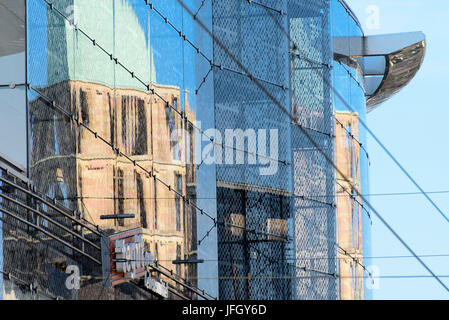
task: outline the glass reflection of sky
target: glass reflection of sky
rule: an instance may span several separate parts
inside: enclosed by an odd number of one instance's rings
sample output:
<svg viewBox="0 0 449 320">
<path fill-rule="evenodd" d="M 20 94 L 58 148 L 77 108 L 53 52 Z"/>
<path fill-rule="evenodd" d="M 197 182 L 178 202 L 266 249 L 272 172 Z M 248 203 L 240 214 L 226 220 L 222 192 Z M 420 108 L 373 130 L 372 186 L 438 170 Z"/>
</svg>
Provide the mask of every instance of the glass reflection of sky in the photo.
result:
<svg viewBox="0 0 449 320">
<path fill-rule="evenodd" d="M 146 40 L 146 45 L 148 46 L 149 39 L 149 35 L 148 31 L 149 27 L 148 14 L 148 8 L 144 3 L 143 5 L 143 1 L 133 0 L 121 0 L 122 2 L 130 4 L 134 10 L 136 16 L 140 25 L 141 25 L 142 29 L 144 32 Z"/>
<path fill-rule="evenodd" d="M 47 58 L 48 52 L 47 27 L 47 5 L 42 1 L 27 1 L 27 38 L 28 78 L 28 82 L 35 86 L 43 86 L 47 85 Z M 31 99 L 35 98 L 37 96 L 30 91 L 28 92 Z"/>
<path fill-rule="evenodd" d="M 190 45 L 184 42 L 177 32 L 156 13 L 141 1 L 135 0 L 114 0 L 121 2 L 121 8 L 130 5 L 145 36 L 147 48 L 150 41 L 153 50 L 157 84 L 174 86 L 188 90 L 190 104 L 193 105 L 194 92 L 197 84 L 195 72 L 195 58 L 196 53 Z M 44 86 L 48 84 L 48 68 L 44 67 L 48 65 L 48 40 L 47 5 L 42 1 L 30 1 L 27 6 L 28 20 L 28 64 L 29 70 L 28 75 L 30 83 L 35 86 Z M 191 17 L 183 11 L 176 0 L 153 1 L 154 7 L 173 24 L 176 28 L 189 36 L 189 40 L 195 43 L 194 23 Z M 189 0 L 185 3 L 190 6 L 193 0 Z M 182 94 L 182 106 L 186 105 Z M 126 45 L 116 43 L 116 47 Z M 141 66 L 147 69 L 148 66 Z"/>
</svg>

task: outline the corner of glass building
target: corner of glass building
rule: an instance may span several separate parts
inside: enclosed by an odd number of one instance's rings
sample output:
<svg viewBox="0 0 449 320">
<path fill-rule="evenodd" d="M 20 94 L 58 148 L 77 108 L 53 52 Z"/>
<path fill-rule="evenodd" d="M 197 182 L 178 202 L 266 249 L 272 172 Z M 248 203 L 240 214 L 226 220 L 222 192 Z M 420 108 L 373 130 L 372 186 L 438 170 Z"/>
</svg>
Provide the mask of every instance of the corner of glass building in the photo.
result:
<svg viewBox="0 0 449 320">
<path fill-rule="evenodd" d="M 400 90 L 412 80 L 423 62 L 425 51 L 425 37 L 421 32 L 381 35 L 365 35 L 359 21 L 347 4 L 341 0 L 333 0 L 332 6 L 333 85 L 334 89 L 333 100 L 334 106 L 336 145 L 336 166 L 350 181 L 337 175 L 337 191 L 338 241 L 344 253 L 349 252 L 358 260 L 352 259 L 345 254 L 340 254 L 340 289 L 341 299 L 369 299 L 373 296 L 370 289 L 371 276 L 369 272 L 371 251 L 371 235 L 372 219 L 367 202 L 369 198 L 369 171 L 370 161 L 367 140 L 368 131 L 367 122 L 367 114 Z"/>
<path fill-rule="evenodd" d="M 371 216 L 361 195 L 369 194 L 369 149 L 365 125 L 368 113 L 406 85 L 417 72 L 425 54 L 425 37 L 420 33 L 378 36 L 365 36 L 359 22 L 345 2 L 340 0 L 224 1 L 205 1 L 71 0 L 63 1 L 5 1 L 0 8 L 0 134 L 9 138 L 0 140 L 0 273 L 12 276 L 0 278 L 0 299 L 86 299 L 261 300 L 366 299 L 370 296 L 364 284 L 365 268 L 369 263 Z M 72 269 L 80 273 L 84 281 L 66 283 Z"/>
</svg>

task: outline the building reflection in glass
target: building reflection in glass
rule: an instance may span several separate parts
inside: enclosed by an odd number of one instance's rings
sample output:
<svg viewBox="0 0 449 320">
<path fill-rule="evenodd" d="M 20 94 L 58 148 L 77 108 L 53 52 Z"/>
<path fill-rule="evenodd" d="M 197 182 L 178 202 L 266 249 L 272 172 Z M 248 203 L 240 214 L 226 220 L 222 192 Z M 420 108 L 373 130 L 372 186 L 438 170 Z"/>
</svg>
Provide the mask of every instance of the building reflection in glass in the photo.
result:
<svg viewBox="0 0 449 320">
<path fill-rule="evenodd" d="M 49 106 L 30 90 L 31 138 L 31 177 L 40 191 L 58 199 L 62 204 L 81 213 L 84 218 L 110 232 L 142 227 L 147 249 L 153 252 L 159 264 L 174 271 L 195 285 L 196 265 L 173 265 L 172 260 L 195 259 L 197 254 L 196 212 L 171 190 L 196 201 L 196 176 L 194 139 L 195 133 L 191 124 L 196 122 L 196 113 L 192 105 L 192 88 L 186 85 L 195 82 L 193 70 L 183 71 L 183 67 L 193 68 L 193 63 L 185 66 L 182 60 L 182 44 L 176 34 L 160 23 L 142 1 L 102 1 L 59 1 L 53 5 L 92 37 L 96 39 L 95 45 L 41 0 L 28 6 L 30 30 L 29 71 L 32 85 L 37 86 L 42 93 L 79 118 L 80 123 L 90 128 L 95 134 L 80 126 Z M 161 180 L 170 185 L 170 190 L 103 142 L 100 137 L 108 141 L 142 167 L 154 173 Z M 100 220 L 101 214 L 135 214 L 133 219 Z M 116 62 L 118 61 L 134 72 L 136 76 L 150 84 L 148 89 Z M 100 50 L 100 45 L 115 57 L 108 57 Z M 48 47 L 41 48 L 43 39 L 47 39 Z M 152 42 L 157 43 L 159 51 L 155 52 Z M 171 10 L 177 14 L 182 16 L 182 11 Z M 181 111 L 185 116 L 182 120 L 179 115 Z"/>
</svg>

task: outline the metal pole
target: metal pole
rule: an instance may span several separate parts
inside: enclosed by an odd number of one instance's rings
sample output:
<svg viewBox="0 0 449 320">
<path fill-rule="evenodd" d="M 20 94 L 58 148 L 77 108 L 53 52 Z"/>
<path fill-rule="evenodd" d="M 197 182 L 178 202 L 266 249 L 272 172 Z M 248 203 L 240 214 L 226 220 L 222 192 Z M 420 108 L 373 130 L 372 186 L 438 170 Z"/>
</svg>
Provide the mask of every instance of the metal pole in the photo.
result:
<svg viewBox="0 0 449 320">
<path fill-rule="evenodd" d="M 79 220 L 57 207 L 53 204 L 47 201 L 41 197 L 24 188 L 21 187 L 16 184 L 12 183 L 12 182 L 0 177 L 0 181 L 6 183 L 27 194 L 32 196 L 32 197 L 45 204 L 54 210 L 68 218 L 87 229 L 98 236 L 101 236 L 101 233 L 94 229 L 84 224 L 83 223 L 83 222 Z"/>
<path fill-rule="evenodd" d="M 28 226 L 32 227 L 39 231 L 43 233 L 60 243 L 88 258 L 99 265 L 101 265 L 101 262 L 93 257 L 83 252 L 77 248 L 73 246 L 67 242 L 55 236 L 46 230 L 29 222 L 28 221 L 17 216 L 11 212 L 6 210 L 0 207 L 0 211 L 7 215 L 8 215 L 27 225 Z"/>
<path fill-rule="evenodd" d="M 30 145 L 31 141 L 30 136 L 30 118 L 29 114 L 30 110 L 29 110 L 28 87 L 28 31 L 27 4 L 27 0 L 24 0 L 25 14 L 25 93 L 26 107 L 25 105 L 26 111 L 26 172 L 27 178 L 31 179 L 30 172 L 30 164 L 31 160 L 30 151 L 31 150 Z"/>
</svg>

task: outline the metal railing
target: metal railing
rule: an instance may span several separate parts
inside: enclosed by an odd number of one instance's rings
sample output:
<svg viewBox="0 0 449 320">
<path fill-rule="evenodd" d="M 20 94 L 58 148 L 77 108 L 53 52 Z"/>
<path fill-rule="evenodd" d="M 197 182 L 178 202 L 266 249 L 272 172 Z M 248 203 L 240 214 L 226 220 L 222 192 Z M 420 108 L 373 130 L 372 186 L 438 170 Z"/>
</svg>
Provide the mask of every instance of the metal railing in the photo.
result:
<svg viewBox="0 0 449 320">
<path fill-rule="evenodd" d="M 101 260 L 95 256 L 100 256 L 101 250 L 100 246 L 98 245 L 101 234 L 97 228 L 93 226 L 87 221 L 78 217 L 76 213 L 59 205 L 53 200 L 46 196 L 37 193 L 29 181 L 23 177 L 17 177 L 6 164 L 0 162 L 0 211 L 3 215 L 1 220 L 5 223 L 12 223 L 11 219 L 25 227 L 42 233 L 62 245 L 87 258 L 97 264 L 101 266 Z M 91 240 L 85 235 L 90 234 Z"/>
</svg>

